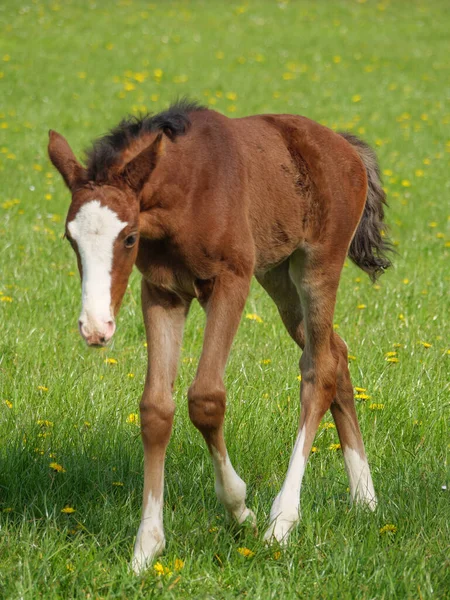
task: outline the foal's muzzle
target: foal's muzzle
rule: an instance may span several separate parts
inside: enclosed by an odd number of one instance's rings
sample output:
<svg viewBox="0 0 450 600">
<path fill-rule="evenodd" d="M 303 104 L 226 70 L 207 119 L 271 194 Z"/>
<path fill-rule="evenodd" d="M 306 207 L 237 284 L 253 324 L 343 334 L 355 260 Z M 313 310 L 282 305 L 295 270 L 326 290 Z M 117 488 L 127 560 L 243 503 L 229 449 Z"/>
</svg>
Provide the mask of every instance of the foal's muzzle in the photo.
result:
<svg viewBox="0 0 450 600">
<path fill-rule="evenodd" d="M 81 335 L 89 346 L 105 346 L 112 337 L 115 331 L 115 322 L 111 320 L 106 322 L 85 322 L 80 319 L 79 322 L 79 330 Z"/>
</svg>

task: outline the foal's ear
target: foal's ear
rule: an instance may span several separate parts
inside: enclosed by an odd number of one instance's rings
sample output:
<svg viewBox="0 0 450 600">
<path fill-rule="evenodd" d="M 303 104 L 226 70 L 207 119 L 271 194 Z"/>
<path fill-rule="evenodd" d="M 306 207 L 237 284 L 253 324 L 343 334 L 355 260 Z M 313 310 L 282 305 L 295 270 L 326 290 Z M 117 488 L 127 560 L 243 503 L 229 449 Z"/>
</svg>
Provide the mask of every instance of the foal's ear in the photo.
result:
<svg viewBox="0 0 450 600">
<path fill-rule="evenodd" d="M 162 153 L 163 149 L 163 133 L 161 132 L 149 146 L 139 153 L 136 157 L 129 161 L 121 172 L 121 175 L 134 192 L 138 194 L 142 189 L 156 166 L 159 157 Z"/>
<path fill-rule="evenodd" d="M 57 132 L 50 130 L 49 135 L 48 153 L 51 161 L 62 176 L 68 188 L 72 190 L 76 183 L 81 180 L 86 178 L 86 172 L 82 165 L 76 159 L 66 139 Z"/>
</svg>

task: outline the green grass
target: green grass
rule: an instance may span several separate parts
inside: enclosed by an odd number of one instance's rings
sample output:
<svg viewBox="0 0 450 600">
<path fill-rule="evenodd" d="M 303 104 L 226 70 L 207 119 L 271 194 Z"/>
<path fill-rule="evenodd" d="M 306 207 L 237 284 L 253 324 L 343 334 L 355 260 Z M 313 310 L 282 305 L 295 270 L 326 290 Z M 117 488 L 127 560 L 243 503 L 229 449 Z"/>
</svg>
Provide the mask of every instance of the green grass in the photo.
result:
<svg viewBox="0 0 450 600">
<path fill-rule="evenodd" d="M 218 2 L 49 2 L 4 0 L 0 10 L 0 598 L 342 598 L 450 598 L 449 544 L 450 502 L 442 486 L 449 485 L 449 349 L 450 211 L 448 198 L 449 120 L 448 5 L 444 0 L 429 2 Z M 145 337 L 140 312 L 138 272 L 132 274 L 113 344 L 105 352 L 86 349 L 76 329 L 81 294 L 74 254 L 61 238 L 69 196 L 46 157 L 47 129 L 63 132 L 77 152 L 129 112 L 162 110 L 173 98 L 186 93 L 233 117 L 259 112 L 295 112 L 359 134 L 377 148 L 390 201 L 388 218 L 398 251 L 394 267 L 375 288 L 352 264 L 344 270 L 334 319 L 354 358 L 350 365 L 354 385 L 366 388 L 371 399 L 357 403 L 361 426 L 380 503 L 374 515 L 350 507 L 342 456 L 328 447 L 337 441 L 336 430 L 321 428 L 306 472 L 302 497 L 302 519 L 288 549 L 278 558 L 248 531 L 238 533 L 228 524 L 214 495 L 212 469 L 202 438 L 188 421 L 186 394 L 200 354 L 204 316 L 195 305 L 188 322 L 176 392 L 177 414 L 166 466 L 165 524 L 168 546 L 161 563 L 168 568 L 177 558 L 186 562 L 181 572 L 159 578 L 151 568 L 142 578 L 130 574 L 129 563 L 140 516 L 143 459 L 138 427 L 126 418 L 137 411 L 146 367 Z M 245 312 L 261 315 L 262 323 L 243 318 L 227 370 L 228 405 L 226 432 L 231 458 L 248 485 L 248 504 L 257 514 L 260 531 L 267 525 L 270 506 L 286 472 L 299 414 L 297 370 L 299 353 L 283 329 L 273 305 L 255 283 Z M 48 466 L 53 460 L 64 466 L 65 473 L 54 473 Z M 399 363 L 387 363 L 385 353 L 397 350 Z M 396 534 L 379 534 L 386 523 L 397 526 Z M 244 545 L 256 553 L 245 559 L 236 550 Z M 60 512 L 67 504 L 77 510 L 70 516 Z M 106 357 L 116 358 L 118 364 L 105 364 Z M 38 425 L 41 418 L 54 425 Z"/>
</svg>

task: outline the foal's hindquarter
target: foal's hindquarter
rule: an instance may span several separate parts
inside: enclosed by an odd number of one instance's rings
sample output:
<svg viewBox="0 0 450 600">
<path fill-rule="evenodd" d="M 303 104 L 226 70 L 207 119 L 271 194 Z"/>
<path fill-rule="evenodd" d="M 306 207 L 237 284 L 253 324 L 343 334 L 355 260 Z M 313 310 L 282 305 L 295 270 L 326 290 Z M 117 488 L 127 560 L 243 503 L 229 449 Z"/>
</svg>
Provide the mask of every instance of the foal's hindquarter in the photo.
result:
<svg viewBox="0 0 450 600">
<path fill-rule="evenodd" d="M 163 550 L 165 542 L 162 518 L 165 454 L 171 431 L 175 407 L 172 397 L 184 324 L 192 298 L 198 297 L 207 315 L 202 353 L 195 379 L 188 393 L 190 419 L 203 435 L 214 463 L 216 495 L 237 522 L 255 521 L 255 516 L 245 505 L 246 485 L 236 473 L 227 454 L 223 431 L 226 397 L 223 376 L 231 345 L 239 324 L 253 273 L 275 302 L 288 332 L 301 349 L 301 412 L 299 428 L 286 479 L 272 507 L 265 539 L 285 542 L 299 515 L 300 490 L 306 463 L 318 425 L 326 411 L 331 408 L 342 446 L 352 498 L 374 508 L 376 501 L 354 405 L 345 344 L 333 330 L 332 323 L 338 283 L 349 245 L 362 213 L 367 193 L 367 179 L 364 165 L 352 147 L 342 137 L 306 119 L 284 115 L 229 120 L 210 111 L 205 130 L 198 125 L 203 113 L 192 114 L 192 130 L 174 144 L 167 144 L 153 175 L 149 189 L 144 188 L 141 243 L 137 264 L 142 273 L 142 303 L 148 342 L 148 372 L 140 408 L 145 460 L 143 515 L 135 546 L 134 567 L 138 572 Z M 170 254 L 165 241 L 145 240 L 145 226 L 153 228 L 151 212 L 144 212 L 156 195 L 160 206 L 177 193 L 183 195 L 183 204 L 164 214 L 166 232 L 170 230 Z M 184 188 L 183 157 L 203 181 Z M 203 148 L 192 161 L 191 148 Z"/>
</svg>

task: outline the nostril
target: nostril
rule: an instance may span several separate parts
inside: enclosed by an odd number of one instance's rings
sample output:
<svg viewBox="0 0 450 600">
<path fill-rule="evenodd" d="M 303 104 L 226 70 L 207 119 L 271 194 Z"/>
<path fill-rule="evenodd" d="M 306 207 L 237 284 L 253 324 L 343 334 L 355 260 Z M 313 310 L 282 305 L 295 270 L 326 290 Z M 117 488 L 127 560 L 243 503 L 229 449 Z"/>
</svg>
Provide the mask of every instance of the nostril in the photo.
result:
<svg viewBox="0 0 450 600">
<path fill-rule="evenodd" d="M 115 324 L 113 320 L 111 320 L 106 323 L 106 329 L 105 336 L 107 339 L 108 340 L 111 338 L 114 333 L 115 329 Z"/>
</svg>

